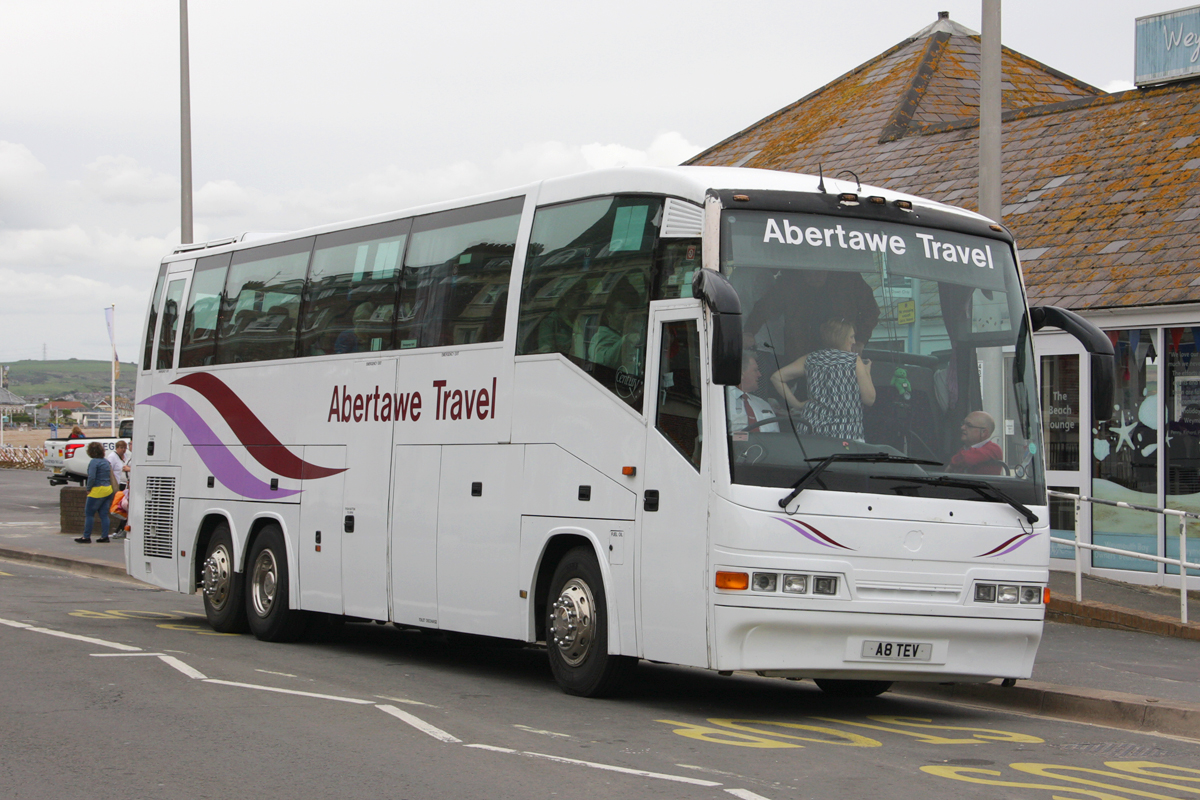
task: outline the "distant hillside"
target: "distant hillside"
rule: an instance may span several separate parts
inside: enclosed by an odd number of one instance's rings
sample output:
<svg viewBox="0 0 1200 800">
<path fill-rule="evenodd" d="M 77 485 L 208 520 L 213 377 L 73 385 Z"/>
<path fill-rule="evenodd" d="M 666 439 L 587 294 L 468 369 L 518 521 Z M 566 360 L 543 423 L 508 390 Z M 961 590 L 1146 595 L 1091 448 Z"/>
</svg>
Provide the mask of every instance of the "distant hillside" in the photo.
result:
<svg viewBox="0 0 1200 800">
<path fill-rule="evenodd" d="M 107 395 L 110 390 L 110 361 L 69 359 L 56 361 L 25 360 L 9 363 L 9 391 L 26 398 L 45 396 L 56 398 L 75 393 L 98 392 Z M 117 395 L 132 398 L 135 388 L 136 364 L 123 362 L 120 366 L 121 377 L 117 382 Z"/>
</svg>

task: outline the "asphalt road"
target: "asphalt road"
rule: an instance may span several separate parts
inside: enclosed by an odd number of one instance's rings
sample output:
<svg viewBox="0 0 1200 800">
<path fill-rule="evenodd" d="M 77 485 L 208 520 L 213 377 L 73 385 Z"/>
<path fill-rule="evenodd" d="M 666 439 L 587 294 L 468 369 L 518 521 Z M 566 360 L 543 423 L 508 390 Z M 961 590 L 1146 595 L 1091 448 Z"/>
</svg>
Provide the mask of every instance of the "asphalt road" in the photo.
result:
<svg viewBox="0 0 1200 800">
<path fill-rule="evenodd" d="M 349 624 L 337 640 L 286 645 L 264 644 L 249 636 L 216 635 L 203 621 L 201 599 L 159 591 L 141 584 L 88 577 L 17 562 L 0 562 L 0 790 L 2 798 L 415 798 L 744 798 L 819 798 L 1192 797 L 1200 777 L 1200 747 L 1194 742 L 886 694 L 878 699 L 853 703 L 831 699 L 809 684 L 642 664 L 628 694 L 604 701 L 568 697 L 557 690 L 540 649 L 493 646 L 475 639 L 432 636 L 371 624 Z"/>
</svg>

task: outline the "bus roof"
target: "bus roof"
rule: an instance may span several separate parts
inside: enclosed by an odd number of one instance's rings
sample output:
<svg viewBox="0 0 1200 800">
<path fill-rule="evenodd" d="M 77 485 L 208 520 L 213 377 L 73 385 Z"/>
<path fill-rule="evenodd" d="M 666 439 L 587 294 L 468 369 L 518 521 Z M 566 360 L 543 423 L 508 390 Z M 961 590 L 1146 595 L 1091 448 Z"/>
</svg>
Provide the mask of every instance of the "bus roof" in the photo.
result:
<svg viewBox="0 0 1200 800">
<path fill-rule="evenodd" d="M 750 168 L 694 166 L 678 167 L 619 167 L 573 174 L 499 191 L 418 206 L 357 219 L 333 223 L 282 233 L 253 233 L 179 246 L 163 260 L 168 262 L 237 249 L 241 249 L 372 224 L 525 195 L 535 195 L 539 205 L 617 193 L 647 193 L 673 196 L 702 205 L 709 190 L 748 190 L 819 193 L 821 178 L 807 174 Z M 854 192 L 864 196 L 877 195 L 890 201 L 902 199 L 911 201 L 915 207 L 936 209 L 980 220 L 986 219 L 973 212 L 893 190 L 825 176 L 824 187 L 826 193 Z"/>
</svg>

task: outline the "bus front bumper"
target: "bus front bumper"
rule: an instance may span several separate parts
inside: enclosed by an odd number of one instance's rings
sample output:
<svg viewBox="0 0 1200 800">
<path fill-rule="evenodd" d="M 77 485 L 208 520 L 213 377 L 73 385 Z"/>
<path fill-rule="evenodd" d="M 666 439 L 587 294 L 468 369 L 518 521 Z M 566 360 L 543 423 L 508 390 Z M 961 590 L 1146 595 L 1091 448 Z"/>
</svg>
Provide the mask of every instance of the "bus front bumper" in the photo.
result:
<svg viewBox="0 0 1200 800">
<path fill-rule="evenodd" d="M 1029 678 L 1043 629 L 1042 620 L 887 614 L 856 612 L 767 609 L 716 605 L 713 644 L 713 668 L 723 671 L 751 671 L 778 677 L 949 682 L 980 682 L 996 678 Z"/>
</svg>

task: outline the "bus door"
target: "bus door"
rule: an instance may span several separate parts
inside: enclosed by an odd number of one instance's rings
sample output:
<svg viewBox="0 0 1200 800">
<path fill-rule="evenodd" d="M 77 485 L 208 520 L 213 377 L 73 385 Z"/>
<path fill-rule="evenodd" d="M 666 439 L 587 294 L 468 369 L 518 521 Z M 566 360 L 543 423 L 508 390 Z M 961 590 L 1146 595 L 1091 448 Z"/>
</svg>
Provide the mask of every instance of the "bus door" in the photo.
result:
<svg viewBox="0 0 1200 800">
<path fill-rule="evenodd" d="M 137 444 L 141 451 L 135 454 L 139 464 L 132 475 L 130 528 L 132 532 L 131 547 L 126 550 L 127 568 L 130 574 L 149 583 L 175 591 L 180 591 L 180 576 L 176 558 L 180 538 L 178 506 L 180 487 L 179 456 L 172 454 L 172 431 L 175 425 L 164 418 L 150 424 L 152 416 L 164 413 L 151 406 L 140 406 L 136 411 L 142 416 L 138 423 L 141 431 L 154 431 L 155 435 L 140 435 Z M 171 263 L 164 278 L 166 282 L 158 308 L 152 312 L 157 318 L 156 329 L 146 351 L 149 389 L 145 398 L 161 392 L 174 380 L 179 328 L 194 260 Z"/>
<path fill-rule="evenodd" d="M 647 385 L 647 438 L 640 546 L 640 641 L 644 658 L 694 666 L 708 666 L 707 621 L 707 557 L 708 459 L 702 439 L 705 379 L 703 373 L 701 311 L 692 303 L 651 310 L 649 333 Z"/>
<path fill-rule="evenodd" d="M 157 331 L 153 346 L 149 352 L 150 384 L 146 397 L 166 391 L 176 376 L 178 335 L 182 321 L 182 313 L 195 260 L 170 263 L 166 277 L 166 284 L 158 314 Z M 157 424 L 141 427 L 145 431 L 154 431 L 153 435 L 139 436 L 138 446 L 144 449 L 143 456 L 147 462 L 172 462 L 172 436 L 173 424 Z M 152 409 L 148 409 L 152 413 L 162 413 Z"/>
</svg>

